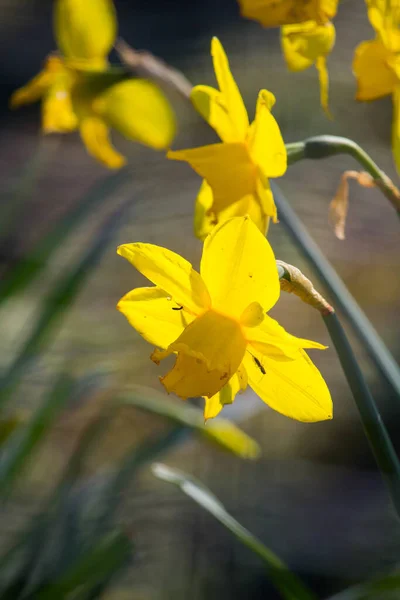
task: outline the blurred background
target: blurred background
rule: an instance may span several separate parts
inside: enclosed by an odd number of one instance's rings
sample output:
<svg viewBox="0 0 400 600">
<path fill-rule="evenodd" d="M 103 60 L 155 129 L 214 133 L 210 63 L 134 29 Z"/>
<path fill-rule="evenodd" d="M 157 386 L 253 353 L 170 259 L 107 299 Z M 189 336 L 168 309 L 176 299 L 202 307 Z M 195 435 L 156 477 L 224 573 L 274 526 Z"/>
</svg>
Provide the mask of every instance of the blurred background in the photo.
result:
<svg viewBox="0 0 400 600">
<path fill-rule="evenodd" d="M 8 108 L 9 95 L 37 73 L 45 57 L 55 47 L 51 26 L 52 0 L 0 0 L 1 85 L 0 90 L 0 165 L 3 224 L 0 248 L 0 273 L 7 273 L 49 229 L 95 186 L 116 188 L 53 256 L 39 278 L 27 290 L 4 303 L 0 310 L 0 368 L 7 369 L 32 328 L 48 289 L 73 261 L 79 258 L 107 213 L 129 201 L 120 230 L 59 327 L 52 343 L 26 373 L 8 410 L 25 415 L 36 406 L 54 374 L 67 361 L 77 375 L 95 371 L 112 387 L 142 385 L 163 392 L 157 378 L 163 371 L 149 360 L 151 349 L 114 308 L 121 296 L 145 280 L 115 252 L 117 244 L 143 240 L 168 247 L 198 265 L 202 245 L 192 234 L 193 205 L 201 180 L 186 164 L 166 160 L 164 155 L 114 136 L 115 145 L 128 157 L 128 167 L 118 174 L 110 173 L 87 154 L 77 134 L 41 136 L 39 104 L 12 112 Z M 274 412 L 248 392 L 223 412 L 225 417 L 233 419 L 262 446 L 262 457 L 256 461 L 244 461 L 190 438 L 163 456 L 163 461 L 198 476 L 216 494 L 236 518 L 275 551 L 323 597 L 395 564 L 400 552 L 400 529 L 361 427 L 355 405 L 333 349 L 311 355 L 329 384 L 334 402 L 334 421 L 312 424 L 296 423 Z M 329 59 L 331 122 L 320 107 L 317 70 L 289 74 L 281 56 L 278 30 L 263 30 L 259 24 L 241 19 L 235 0 L 151 0 L 116 0 L 121 37 L 136 49 L 146 49 L 179 69 L 194 83 L 215 84 L 209 48 L 212 35 L 218 36 L 226 49 L 232 70 L 252 117 L 259 88 L 269 88 L 277 98 L 274 112 L 286 143 L 327 132 L 356 140 L 397 184 L 390 148 L 392 109 L 390 97 L 370 104 L 356 103 L 351 63 L 356 44 L 373 36 L 362 0 L 342 0 L 335 22 L 338 41 Z M 123 495 L 119 518 L 135 544 L 133 564 L 106 598 L 153 600 L 276 598 L 261 563 L 211 517 L 178 490 L 158 481 L 145 468 Z M 324 161 L 299 163 L 290 168 L 278 184 L 393 353 L 400 358 L 398 327 L 400 281 L 398 277 L 400 230 L 393 209 L 377 190 L 364 190 L 352 183 L 346 241 L 336 240 L 329 225 L 328 207 L 344 170 L 357 167 L 350 157 L 335 157 Z M 78 401 L 62 416 L 12 500 L 0 516 L 1 547 L 39 506 L 82 427 L 104 399 L 101 394 Z M 109 468 L 132 443 L 138 443 L 164 427 L 164 422 L 131 410 L 113 419 L 107 436 L 92 453 L 85 468 L 95 482 L 99 467 Z M 272 313 L 290 333 L 329 344 L 328 335 L 318 314 L 295 298 L 284 295 Z M 351 339 L 399 451 L 400 414 L 389 387 L 382 380 L 357 340 Z M 214 134 L 182 98 L 167 91 L 178 115 L 179 131 L 174 148 L 192 147 L 216 141 Z M 269 238 L 277 257 L 297 266 L 324 291 L 280 225 L 270 227 Z"/>
</svg>

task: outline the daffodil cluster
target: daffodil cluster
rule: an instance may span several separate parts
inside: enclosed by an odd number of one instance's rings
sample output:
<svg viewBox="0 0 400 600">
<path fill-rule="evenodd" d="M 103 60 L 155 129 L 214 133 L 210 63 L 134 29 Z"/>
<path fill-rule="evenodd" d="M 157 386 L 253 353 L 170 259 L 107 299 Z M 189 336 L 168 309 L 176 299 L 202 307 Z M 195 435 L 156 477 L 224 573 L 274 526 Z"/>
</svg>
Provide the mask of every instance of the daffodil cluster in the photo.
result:
<svg viewBox="0 0 400 600">
<path fill-rule="evenodd" d="M 331 20 L 335 17 L 339 0 L 310 0 L 305 2 L 298 0 L 238 0 L 242 16 L 258 21 L 265 27 L 281 27 L 281 42 L 284 55 L 288 68 L 292 71 L 302 71 L 314 65 L 318 70 L 320 86 L 320 99 L 322 107 L 329 115 L 328 98 L 329 81 L 326 60 L 335 45 L 335 29 Z"/>
<path fill-rule="evenodd" d="M 211 50 L 215 73 L 219 89 L 204 85 L 194 86 L 191 95 L 191 100 L 197 110 L 217 133 L 222 143 L 195 148 L 168 152 L 168 158 L 188 162 L 196 172 L 204 178 L 196 202 L 194 226 L 196 236 L 203 240 L 216 224 L 232 216 L 249 214 L 260 230 L 265 234 L 270 218 L 277 222 L 277 213 L 268 178 L 279 177 L 285 173 L 287 165 L 286 149 L 277 123 L 271 112 L 276 99 L 267 89 L 259 92 L 254 122 L 250 123 L 246 108 L 237 85 L 231 73 L 227 57 L 221 44 L 217 38 L 212 39 Z"/>
<path fill-rule="evenodd" d="M 120 168 L 126 160 L 112 145 L 109 136 L 111 127 L 130 140 L 137 141 L 155 149 L 168 148 L 175 134 L 175 119 L 174 114 L 165 96 L 155 84 L 145 80 L 131 78 L 121 69 L 109 68 L 108 56 L 117 35 L 117 18 L 112 0 L 56 0 L 54 7 L 54 34 L 60 54 L 50 55 L 46 60 L 42 71 L 28 83 L 13 94 L 10 105 L 14 108 L 42 99 L 42 128 L 44 133 L 65 133 L 79 129 L 83 141 L 89 153 L 109 168 Z"/>
<path fill-rule="evenodd" d="M 360 101 L 371 101 L 387 95 L 392 95 L 394 108 L 392 132 L 392 149 L 397 170 L 400 171 L 400 6 L 397 0 L 366 0 L 369 20 L 375 31 L 375 39 L 362 42 L 356 49 L 353 64 L 353 69 L 357 82 L 357 88 L 356 99 Z"/>
</svg>

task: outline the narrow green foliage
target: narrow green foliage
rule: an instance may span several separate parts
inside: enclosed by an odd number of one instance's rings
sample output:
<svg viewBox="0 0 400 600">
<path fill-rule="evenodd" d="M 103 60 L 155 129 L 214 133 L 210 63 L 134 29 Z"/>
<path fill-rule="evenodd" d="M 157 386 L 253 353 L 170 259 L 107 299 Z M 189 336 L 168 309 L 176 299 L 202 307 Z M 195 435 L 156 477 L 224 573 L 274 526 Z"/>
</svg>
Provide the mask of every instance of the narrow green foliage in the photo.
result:
<svg viewBox="0 0 400 600">
<path fill-rule="evenodd" d="M 92 188 L 77 205 L 73 206 L 68 213 L 57 222 L 48 233 L 43 236 L 29 252 L 25 258 L 21 259 L 5 277 L 0 284 L 0 302 L 28 286 L 47 264 L 47 260 L 75 229 L 81 226 L 83 221 L 114 195 L 117 190 L 129 180 L 128 170 L 123 170 L 108 177 Z"/>
<path fill-rule="evenodd" d="M 219 521 L 241 542 L 261 558 L 273 583 L 286 600 L 315 600 L 314 594 L 306 588 L 303 584 L 288 568 L 279 557 L 270 550 L 258 539 L 233 518 L 226 510 L 222 503 L 216 498 L 212 492 L 196 479 L 178 470 L 156 462 L 152 467 L 152 472 L 157 478 L 177 486 L 188 496 L 210 513 Z"/>
<path fill-rule="evenodd" d="M 355 400 L 360 415 L 364 430 L 373 452 L 379 468 L 387 484 L 391 498 L 398 516 L 400 518 L 400 463 L 381 416 L 342 326 L 336 314 L 323 315 L 323 319 L 326 325 Z"/>
<path fill-rule="evenodd" d="M 77 296 L 80 290 L 102 258 L 121 223 L 122 210 L 118 209 L 106 221 L 79 263 L 69 272 L 58 279 L 55 283 L 51 292 L 45 300 L 41 313 L 23 348 L 0 381 L 0 407 L 7 401 L 18 383 L 27 366 L 46 346 L 49 342 L 56 326 L 60 320 Z"/>
<path fill-rule="evenodd" d="M 343 282 L 307 231 L 276 184 L 271 184 L 280 220 L 291 236 L 296 246 L 309 262 L 329 292 L 337 309 L 340 309 L 349 321 L 354 331 L 370 355 L 372 359 L 386 380 L 390 383 L 400 400 L 400 368 L 382 340 Z"/>
<path fill-rule="evenodd" d="M 121 399 L 117 401 L 151 413 L 159 415 L 183 426 L 188 427 L 197 433 L 218 445 L 242 458 L 251 459 L 257 458 L 260 454 L 260 449 L 257 443 L 242 431 L 233 423 L 225 419 L 220 418 L 214 421 L 210 421 L 205 424 L 204 420 L 203 411 L 187 404 L 165 401 L 165 397 L 155 398 L 155 392 L 152 391 L 151 396 L 145 393 L 143 389 L 137 392 Z"/>
<path fill-rule="evenodd" d="M 400 571 L 394 571 L 384 575 L 378 576 L 370 580 L 349 588 L 330 597 L 326 600 L 397 600 L 400 596 Z"/>
<path fill-rule="evenodd" d="M 128 563 L 131 557 L 131 544 L 127 536 L 119 532 L 115 532 L 106 536 L 99 542 L 93 546 L 91 550 L 77 559 L 65 573 L 61 574 L 57 580 L 45 586 L 34 595 L 35 600 L 53 600 L 57 598 L 66 598 L 76 592 L 88 594 L 92 588 L 97 586 L 105 580 L 109 580 L 110 576 Z"/>
<path fill-rule="evenodd" d="M 73 381 L 68 375 L 62 374 L 58 379 L 42 405 L 35 413 L 29 422 L 24 426 L 17 429 L 8 442 L 2 449 L 2 453 L 0 461 L 0 494 L 4 494 L 5 491 L 9 491 L 12 483 L 32 458 L 34 452 L 44 437 L 48 432 L 55 419 L 70 397 L 73 389 Z"/>
</svg>

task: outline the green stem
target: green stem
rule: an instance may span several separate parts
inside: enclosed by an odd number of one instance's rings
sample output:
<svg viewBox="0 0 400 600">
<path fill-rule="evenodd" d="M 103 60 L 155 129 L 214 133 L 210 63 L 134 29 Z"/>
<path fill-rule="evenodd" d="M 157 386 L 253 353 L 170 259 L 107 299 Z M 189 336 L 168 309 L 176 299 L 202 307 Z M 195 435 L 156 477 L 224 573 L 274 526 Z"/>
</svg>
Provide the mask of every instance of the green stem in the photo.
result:
<svg viewBox="0 0 400 600">
<path fill-rule="evenodd" d="M 329 262 L 322 253 L 318 246 L 313 240 L 276 184 L 271 182 L 272 188 L 280 219 L 290 234 L 294 242 L 313 267 L 318 276 L 328 290 L 337 308 L 339 308 L 348 319 L 356 334 L 363 344 L 381 373 L 390 384 L 400 399 L 400 368 L 376 331 Z"/>
<path fill-rule="evenodd" d="M 353 157 L 371 176 L 374 180 L 376 184 L 397 211 L 400 212 L 400 193 L 388 177 L 362 148 L 352 140 L 343 137 L 326 135 L 309 138 L 301 142 L 287 144 L 286 147 L 288 154 L 288 164 L 290 165 L 302 159 L 321 159 L 340 154 L 347 154 Z"/>
<path fill-rule="evenodd" d="M 342 326 L 335 312 L 322 316 L 338 355 L 342 367 L 354 397 L 361 419 L 366 436 L 369 442 L 379 468 L 388 488 L 393 504 L 398 516 L 400 517 L 400 463 L 397 455 L 378 409 Z"/>
</svg>

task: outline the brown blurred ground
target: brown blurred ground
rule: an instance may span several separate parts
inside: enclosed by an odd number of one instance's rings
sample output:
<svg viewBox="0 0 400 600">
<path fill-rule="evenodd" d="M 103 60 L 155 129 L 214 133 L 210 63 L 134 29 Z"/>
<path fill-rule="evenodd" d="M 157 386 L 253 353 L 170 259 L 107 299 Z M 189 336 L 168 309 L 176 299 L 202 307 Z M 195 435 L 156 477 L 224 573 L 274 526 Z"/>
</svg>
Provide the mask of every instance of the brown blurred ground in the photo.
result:
<svg viewBox="0 0 400 600">
<path fill-rule="evenodd" d="M 258 413 L 243 418 L 241 426 L 261 443 L 264 456 L 256 463 L 246 463 L 199 443 L 190 442 L 162 459 L 200 477 L 226 504 L 230 511 L 323 592 L 333 591 L 345 582 L 367 577 L 397 560 L 400 544 L 399 529 L 365 441 L 352 399 L 332 348 L 313 357 L 331 386 L 336 415 L 332 422 L 310 425 L 291 422 L 260 404 Z M 226 49 L 235 75 L 252 116 L 258 90 L 265 86 L 277 95 L 275 113 L 287 143 L 324 132 L 344 135 L 358 141 L 396 182 L 390 150 L 391 100 L 361 105 L 353 100 L 355 85 L 351 70 L 352 52 L 359 41 L 373 37 L 361 0 L 342 2 L 336 22 L 337 44 L 329 63 L 333 121 L 328 121 L 319 107 L 316 71 L 291 74 L 284 69 L 277 32 L 265 32 L 257 24 L 239 20 L 234 0 L 215 3 L 191 3 L 191 9 L 178 2 L 153 4 L 118 2 L 124 36 L 130 44 L 151 49 L 182 69 L 194 83 L 215 84 L 209 52 L 210 36 L 218 34 Z M 139 555 L 127 578 L 128 598 L 158 599 L 247 598 L 273 597 L 259 563 L 208 516 L 174 490 L 145 473 L 126 496 L 121 517 L 131 532 Z M 297 164 L 278 183 L 395 355 L 400 356 L 398 320 L 400 229 L 393 210 L 377 191 L 359 189 L 352 184 L 346 242 L 335 240 L 328 223 L 327 208 L 344 170 L 355 166 L 350 158 L 339 157 L 322 162 Z M 185 164 L 169 162 L 161 155 L 114 137 L 116 143 L 129 157 L 130 182 L 52 258 L 49 268 L 28 292 L 9 302 L 1 311 L 1 364 L 5 367 L 27 333 L 46 290 L 72 259 L 77 259 L 105 212 L 131 196 L 132 207 L 116 242 L 144 241 L 165 245 L 198 264 L 201 247 L 192 234 L 192 215 L 199 179 Z M 66 352 L 75 357 L 79 372 L 96 368 L 110 372 L 117 383 L 135 383 L 157 388 L 161 368 L 149 362 L 150 347 L 133 331 L 114 307 L 123 294 L 144 280 L 111 248 L 70 312 L 51 348 L 28 375 L 15 403 L 30 406 L 38 400 L 51 372 L 62 363 Z M 40 140 L 38 108 L 1 115 L 0 170 L 3 189 L 16 179 L 26 161 L 39 150 L 47 156 L 46 165 L 26 203 L 23 216 L 2 259 L 6 263 L 22 253 L 96 182 L 108 174 L 88 156 L 77 136 Z M 3 96 L 35 73 L 44 54 L 52 49 L 49 28 L 50 3 L 1 0 L 1 44 L 7 58 L 3 66 Z M 18 521 L 25 510 L 25 494 L 39 494 L 44 475 L 56 473 L 81 415 L 88 409 L 84 407 L 63 421 L 31 477 L 31 484 L 13 510 Z M 159 422 L 133 412 L 129 419 L 119 418 L 94 462 L 108 463 L 130 443 L 147 436 Z M 290 332 L 330 344 L 319 316 L 290 297 L 283 297 L 273 313 Z M 172 96 L 182 129 L 174 147 L 196 146 L 214 139 L 207 127 L 180 99 Z M 399 429 L 399 415 L 389 388 L 383 384 L 358 343 L 354 344 L 396 441 Z M 311 274 L 279 224 L 271 228 L 270 239 L 277 256 Z M 5 532 L 14 530 L 13 522 L 6 521 Z M 249 396 L 236 402 L 253 402 Z"/>
</svg>

